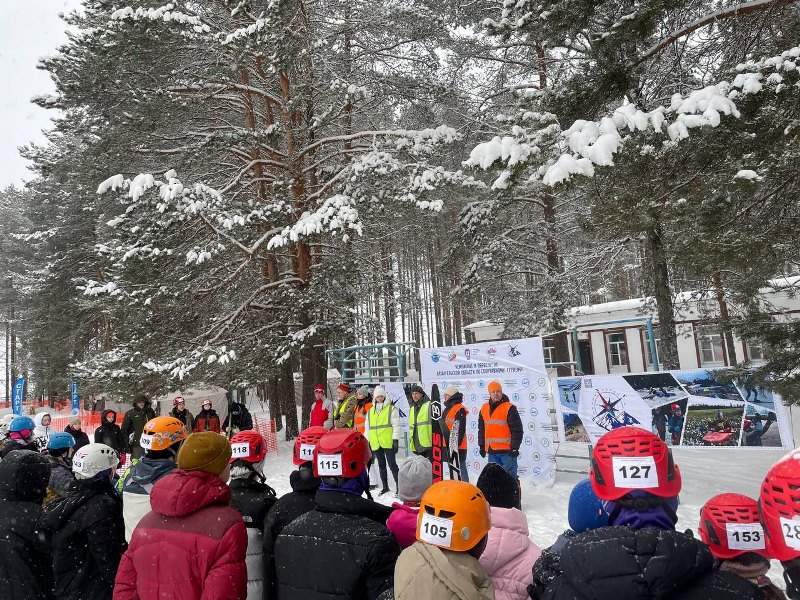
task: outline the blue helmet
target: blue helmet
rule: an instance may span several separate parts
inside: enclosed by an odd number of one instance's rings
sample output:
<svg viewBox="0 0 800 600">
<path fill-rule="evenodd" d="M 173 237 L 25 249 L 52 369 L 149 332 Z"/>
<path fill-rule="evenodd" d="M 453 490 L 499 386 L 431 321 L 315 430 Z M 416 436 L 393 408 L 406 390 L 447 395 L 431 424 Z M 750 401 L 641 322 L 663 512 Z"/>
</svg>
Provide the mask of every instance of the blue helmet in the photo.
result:
<svg viewBox="0 0 800 600">
<path fill-rule="evenodd" d="M 56 432 L 50 436 L 47 445 L 47 450 L 54 450 L 67 449 L 75 446 L 75 441 L 72 435 L 67 432 Z"/>
<path fill-rule="evenodd" d="M 35 429 L 35 425 L 34 420 L 27 416 L 16 416 L 11 422 L 8 428 L 8 433 L 15 432 L 20 432 L 26 430 L 30 430 L 31 432 Z"/>
</svg>

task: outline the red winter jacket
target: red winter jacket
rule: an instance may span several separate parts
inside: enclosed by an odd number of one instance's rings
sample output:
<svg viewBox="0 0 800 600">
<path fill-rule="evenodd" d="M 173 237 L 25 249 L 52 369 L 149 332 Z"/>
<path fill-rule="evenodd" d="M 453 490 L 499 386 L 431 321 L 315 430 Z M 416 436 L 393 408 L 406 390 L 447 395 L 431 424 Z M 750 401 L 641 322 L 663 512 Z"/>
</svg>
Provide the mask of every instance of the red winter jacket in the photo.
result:
<svg viewBox="0 0 800 600">
<path fill-rule="evenodd" d="M 215 475 L 197 471 L 184 471 L 179 469 L 157 481 L 150 494 L 152 511 L 141 520 L 120 563 L 115 582 L 113 600 L 156 600 L 166 598 L 173 600 L 244 600 L 246 596 L 247 574 L 245 560 L 248 540 L 245 525 L 239 512 L 227 506 L 231 493 L 227 485 Z"/>
<path fill-rule="evenodd" d="M 309 427 L 313 427 L 317 426 L 329 429 L 333 427 L 331 416 L 333 408 L 330 402 L 326 399 L 322 400 L 315 400 L 310 413 L 310 420 Z"/>
</svg>

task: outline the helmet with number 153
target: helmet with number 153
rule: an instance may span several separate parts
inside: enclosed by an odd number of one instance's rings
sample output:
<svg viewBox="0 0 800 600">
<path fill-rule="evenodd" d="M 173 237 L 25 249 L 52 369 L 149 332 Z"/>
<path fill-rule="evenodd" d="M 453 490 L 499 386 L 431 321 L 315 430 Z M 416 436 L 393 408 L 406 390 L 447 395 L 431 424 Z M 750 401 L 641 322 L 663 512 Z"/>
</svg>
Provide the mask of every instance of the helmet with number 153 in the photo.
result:
<svg viewBox="0 0 800 600">
<path fill-rule="evenodd" d="M 617 500 L 635 490 L 644 491 L 656 496 L 668 498 L 677 496 L 681 489 L 681 475 L 668 446 L 658 436 L 647 430 L 637 427 L 626 426 L 615 429 L 602 436 L 594 447 L 591 462 L 590 478 L 593 490 L 601 500 Z"/>
<path fill-rule="evenodd" d="M 328 432 L 320 438 L 314 450 L 313 457 L 315 477 L 329 477 L 357 478 L 364 470 L 371 457 L 370 445 L 362 433 L 356 430 L 346 429 L 336 429 Z"/>
<path fill-rule="evenodd" d="M 293 463 L 298 466 L 313 461 L 313 450 L 321 438 L 330 431 L 322 426 L 314 426 L 301 431 L 295 440 L 293 455 Z"/>
<path fill-rule="evenodd" d="M 761 523 L 764 529 L 766 540 L 766 549 L 770 557 L 783 561 L 787 561 L 800 557 L 800 450 L 794 450 L 770 468 L 762 484 L 759 500 L 759 510 Z"/>
<path fill-rule="evenodd" d="M 417 521 L 416 537 L 419 541 L 457 552 L 466 552 L 475 547 L 488 533 L 491 527 L 490 507 L 483 494 L 477 487 L 469 483 L 456 480 L 443 480 L 432 485 L 422 496 Z"/>
<path fill-rule="evenodd" d="M 709 499 L 703 507 L 700 514 L 699 533 L 701 539 L 709 548 L 714 556 L 721 559 L 730 559 L 749 552 L 753 552 L 769 558 L 766 551 L 763 530 L 759 521 L 758 506 L 755 500 L 745 495 L 733 493 L 723 493 Z"/>
</svg>

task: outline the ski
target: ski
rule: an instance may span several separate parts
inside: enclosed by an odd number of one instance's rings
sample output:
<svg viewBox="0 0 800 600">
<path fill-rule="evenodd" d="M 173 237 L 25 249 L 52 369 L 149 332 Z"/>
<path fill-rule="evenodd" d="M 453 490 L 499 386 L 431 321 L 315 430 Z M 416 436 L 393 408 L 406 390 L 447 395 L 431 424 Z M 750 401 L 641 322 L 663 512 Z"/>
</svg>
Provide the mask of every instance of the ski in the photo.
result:
<svg viewBox="0 0 800 600">
<path fill-rule="evenodd" d="M 460 423 L 457 419 L 454 423 L 449 436 L 449 469 L 450 479 L 456 479 L 461 480 L 461 472 L 460 457 L 458 451 L 459 445 Z"/>
<path fill-rule="evenodd" d="M 443 468 L 443 463 L 447 454 L 447 443 L 443 433 L 440 421 L 443 409 L 439 390 L 437 384 L 433 384 L 430 396 L 430 414 L 432 433 L 432 477 L 434 483 L 442 481 L 444 473 Z"/>
</svg>

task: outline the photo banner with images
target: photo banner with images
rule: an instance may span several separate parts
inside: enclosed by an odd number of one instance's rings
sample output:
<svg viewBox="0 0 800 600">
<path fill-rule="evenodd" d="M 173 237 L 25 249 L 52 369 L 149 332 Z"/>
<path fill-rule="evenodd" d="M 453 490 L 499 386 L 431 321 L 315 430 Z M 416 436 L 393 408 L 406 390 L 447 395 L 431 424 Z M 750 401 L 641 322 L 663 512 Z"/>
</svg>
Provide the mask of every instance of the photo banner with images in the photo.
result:
<svg viewBox="0 0 800 600">
<path fill-rule="evenodd" d="M 557 408 L 560 442 L 595 443 L 606 431 L 627 425 L 639 426 L 650 430 L 671 446 L 692 447 L 753 447 L 790 449 L 794 447 L 787 411 L 779 397 L 764 389 L 736 382 L 724 382 L 717 371 L 704 369 L 663 372 L 557 378 Z"/>
<path fill-rule="evenodd" d="M 447 386 L 455 386 L 464 396 L 463 404 L 467 409 L 468 468 L 471 481 L 475 481 L 486 462 L 480 455 L 478 444 L 478 418 L 482 405 L 488 401 L 488 384 L 495 379 L 501 383 L 503 392 L 518 409 L 524 432 L 518 463 L 518 476 L 531 478 L 536 484 L 552 485 L 555 475 L 555 449 L 552 424 L 549 412 L 549 385 L 545 367 L 541 338 L 526 338 L 448 347 L 420 349 L 421 373 L 424 387 L 429 396 L 435 383 L 442 394 Z"/>
</svg>

